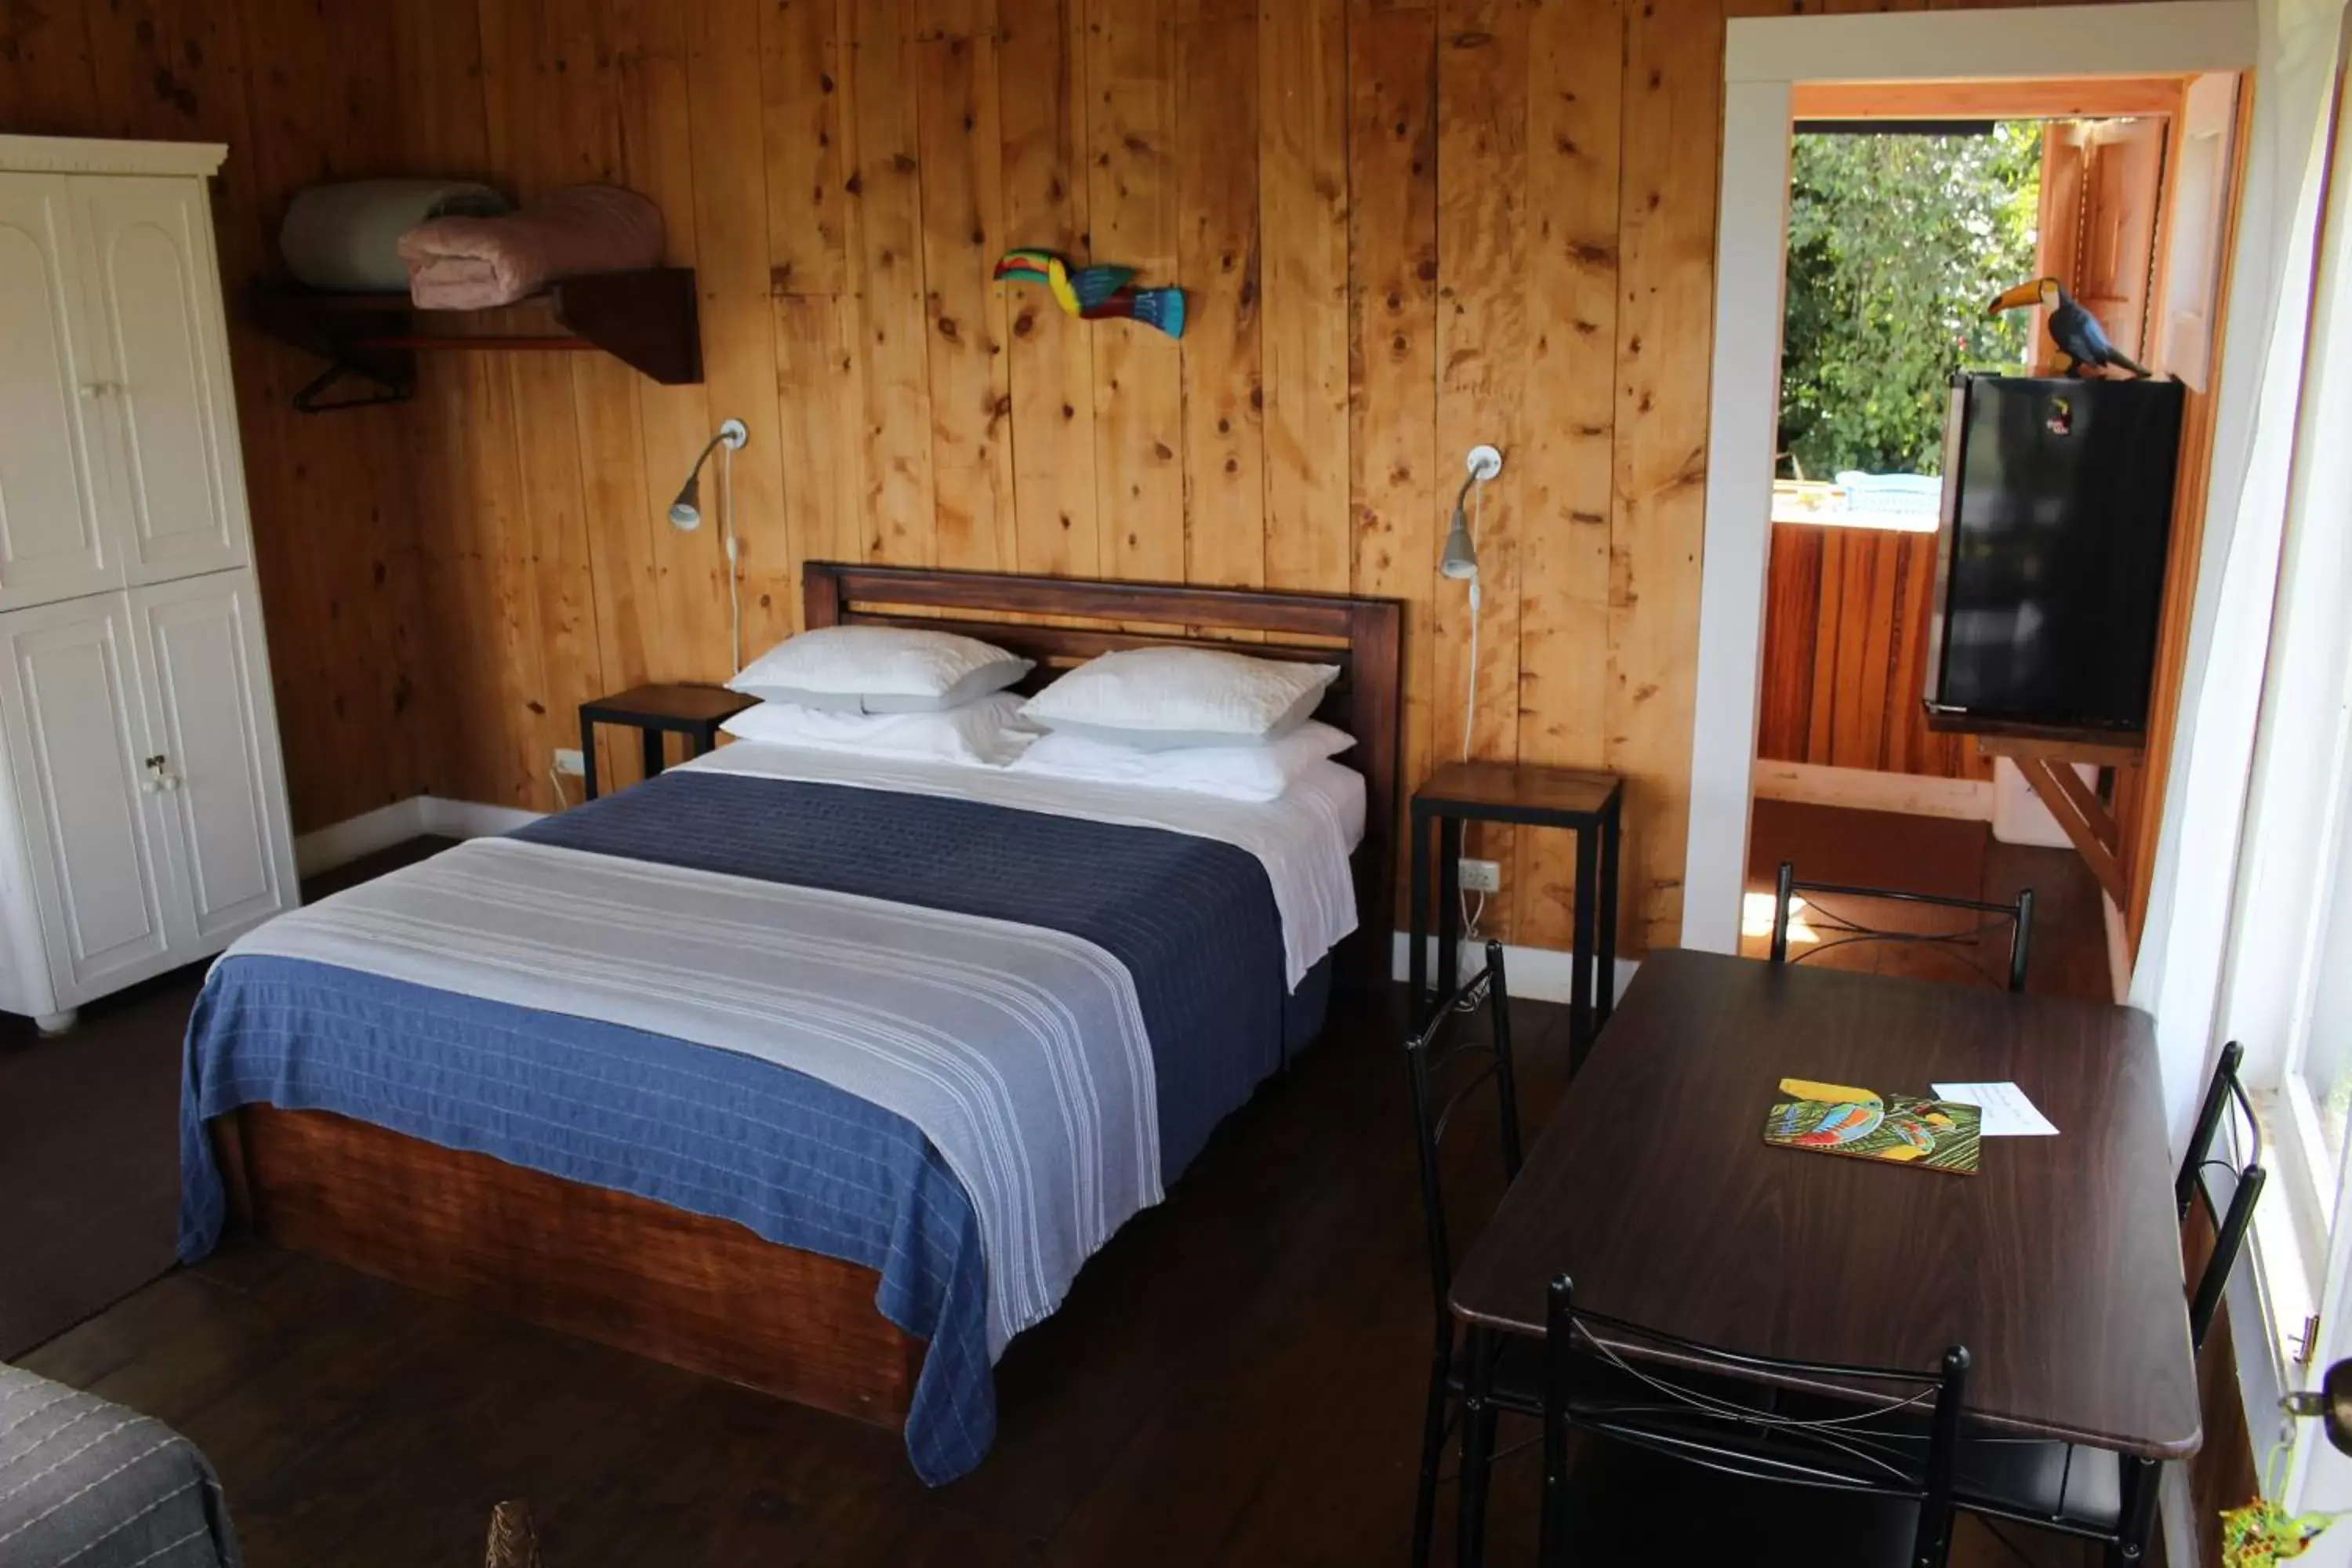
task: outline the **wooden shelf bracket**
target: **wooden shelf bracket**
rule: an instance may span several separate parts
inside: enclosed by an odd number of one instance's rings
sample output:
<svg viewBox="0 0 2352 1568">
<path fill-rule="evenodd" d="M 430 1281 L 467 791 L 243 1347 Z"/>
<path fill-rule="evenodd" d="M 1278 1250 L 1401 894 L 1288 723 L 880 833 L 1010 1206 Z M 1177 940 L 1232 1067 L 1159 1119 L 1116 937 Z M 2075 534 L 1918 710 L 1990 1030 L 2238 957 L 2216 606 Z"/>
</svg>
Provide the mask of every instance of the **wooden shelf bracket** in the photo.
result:
<svg viewBox="0 0 2352 1568">
<path fill-rule="evenodd" d="M 264 331 L 328 362 L 327 368 L 294 394 L 293 406 L 307 415 L 406 400 L 414 394 L 416 353 L 437 351 L 565 351 L 606 353 L 663 384 L 697 384 L 702 378 L 696 275 L 691 268 L 663 268 L 583 275 L 555 281 L 541 297 L 559 331 L 525 334 L 420 331 L 418 315 L 466 317 L 466 312 L 418 312 L 406 294 L 340 294 L 267 284 L 253 295 L 253 320 Z M 348 378 L 366 383 L 369 390 L 331 397 L 331 390 Z"/>
<path fill-rule="evenodd" d="M 2060 826 L 2103 889 L 2119 908 L 2128 907 L 2130 884 L 2121 858 L 2121 826 L 2108 806 L 2074 769 L 2077 763 L 2116 767 L 2138 762 L 2142 753 L 2137 747 L 2105 742 L 2065 742 L 1980 733 L 1975 738 L 1983 755 L 2009 758 Z"/>
</svg>

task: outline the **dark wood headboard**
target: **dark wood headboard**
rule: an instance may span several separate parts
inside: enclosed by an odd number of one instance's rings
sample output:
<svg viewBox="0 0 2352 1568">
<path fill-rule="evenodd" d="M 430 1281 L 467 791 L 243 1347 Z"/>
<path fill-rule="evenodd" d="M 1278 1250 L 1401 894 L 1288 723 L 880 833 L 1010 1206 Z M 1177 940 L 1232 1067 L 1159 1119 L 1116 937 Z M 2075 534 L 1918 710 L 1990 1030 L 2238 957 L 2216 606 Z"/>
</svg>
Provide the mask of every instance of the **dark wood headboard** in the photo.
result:
<svg viewBox="0 0 2352 1568">
<path fill-rule="evenodd" d="M 1402 604 L 1393 599 L 811 562 L 803 567 L 804 623 L 809 627 L 857 624 L 943 627 L 971 635 L 1038 662 L 1031 687 L 1108 650 L 1152 646 L 1222 646 L 1254 657 L 1337 664 L 1341 671 L 1317 715 L 1354 736 L 1356 746 L 1337 759 L 1364 774 L 1368 791 L 1366 834 L 1355 858 L 1360 926 L 1341 970 L 1350 980 L 1385 983 L 1391 973 L 1402 712 Z"/>
</svg>

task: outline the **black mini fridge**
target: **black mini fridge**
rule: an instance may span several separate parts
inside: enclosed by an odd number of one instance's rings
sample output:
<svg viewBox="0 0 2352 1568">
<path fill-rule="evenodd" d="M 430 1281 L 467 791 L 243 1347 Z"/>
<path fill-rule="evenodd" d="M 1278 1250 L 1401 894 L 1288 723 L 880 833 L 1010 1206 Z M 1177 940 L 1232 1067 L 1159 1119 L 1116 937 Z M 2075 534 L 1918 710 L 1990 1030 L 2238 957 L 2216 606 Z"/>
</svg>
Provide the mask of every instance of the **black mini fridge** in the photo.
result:
<svg viewBox="0 0 2352 1568">
<path fill-rule="evenodd" d="M 2183 388 L 2178 382 L 2021 378 L 1969 374 L 1955 378 L 1948 417 L 1937 588 L 1924 700 L 1939 728 L 1966 728 L 1969 721 L 2111 732 L 2119 740 L 2137 735 L 2145 725 L 2163 594 L 2183 407 Z"/>
</svg>

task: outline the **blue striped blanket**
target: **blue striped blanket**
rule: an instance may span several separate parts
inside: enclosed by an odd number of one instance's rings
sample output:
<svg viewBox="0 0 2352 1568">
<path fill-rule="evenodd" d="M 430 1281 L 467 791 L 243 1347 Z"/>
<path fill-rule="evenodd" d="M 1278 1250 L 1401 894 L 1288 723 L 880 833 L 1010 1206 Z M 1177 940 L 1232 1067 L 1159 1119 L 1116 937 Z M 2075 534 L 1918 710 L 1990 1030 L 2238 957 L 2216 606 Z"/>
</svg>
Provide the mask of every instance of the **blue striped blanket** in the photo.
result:
<svg viewBox="0 0 2352 1568">
<path fill-rule="evenodd" d="M 1251 855 L 1214 839 L 950 799 L 689 771 L 527 828 L 518 842 L 474 846 L 265 928 L 215 967 L 190 1025 L 184 1110 L 183 1258 L 200 1258 L 217 1242 L 224 1203 L 202 1122 L 246 1102 L 334 1110 L 422 1138 L 741 1222 L 767 1238 L 877 1268 L 884 1315 L 930 1343 L 905 1434 L 918 1474 L 936 1484 L 971 1469 L 993 1438 L 992 1361 L 1005 1335 L 1049 1310 L 1084 1254 L 1188 1163 L 1213 1128 L 1318 1020 L 1319 984 L 1285 995 L 1280 926 L 1264 869 Z M 885 1014 L 925 1052 L 969 1047 L 1067 1006 L 1089 1023 L 1027 1029 L 1037 1073 L 1064 1086 L 1028 1107 L 1060 1112 L 1078 1082 L 1086 1146 L 1003 1128 L 1029 1089 L 991 1091 L 960 1129 L 829 1060 L 782 1061 L 758 1048 L 822 1016 L 839 1034 L 846 999 L 856 1034 Z M 631 880 L 659 904 L 658 888 L 726 889 L 736 925 L 703 931 L 704 950 L 640 1009 L 586 997 L 603 967 L 692 921 L 682 904 L 600 944 L 594 926 L 625 919 Z M 883 927 L 902 960 L 992 974 L 973 992 L 937 982 L 907 992 L 902 961 L 820 986 L 816 969 L 845 955 L 824 939 L 848 918 L 865 952 Z M 1007 1213 L 1037 1207 L 1081 1212 L 1060 1246 L 1032 1236 L 1007 1253 Z M 725 969 L 744 922 L 784 928 L 756 960 Z M 698 967 L 725 974 L 711 996 L 681 977 Z M 1132 1008 L 1144 1045 L 1122 1041 L 1120 1008 Z M 711 1014 L 753 1018 L 731 1036 Z M 1087 978 L 1088 951 L 1116 962 Z"/>
</svg>

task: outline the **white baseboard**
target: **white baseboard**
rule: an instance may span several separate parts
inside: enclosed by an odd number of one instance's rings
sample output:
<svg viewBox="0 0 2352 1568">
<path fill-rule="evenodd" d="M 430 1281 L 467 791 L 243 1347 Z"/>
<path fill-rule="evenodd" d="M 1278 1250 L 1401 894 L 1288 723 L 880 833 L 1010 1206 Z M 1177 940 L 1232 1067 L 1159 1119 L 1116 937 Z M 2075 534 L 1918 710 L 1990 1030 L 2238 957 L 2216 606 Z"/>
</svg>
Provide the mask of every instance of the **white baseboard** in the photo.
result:
<svg viewBox="0 0 2352 1568">
<path fill-rule="evenodd" d="M 1504 944 L 1507 986 L 1511 996 L 1562 1004 L 1571 1001 L 1572 955 L 1566 951 Z M 1398 931 L 1393 941 L 1392 978 L 1401 982 L 1409 978 L 1410 934 Z M 1616 994 L 1622 996 L 1639 965 L 1636 960 L 1621 958 L 1616 961 Z M 1427 938 L 1431 971 L 1433 975 L 1438 950 L 1436 937 Z M 1483 960 L 1465 951 L 1463 972 L 1465 975 Z"/>
<path fill-rule="evenodd" d="M 537 819 L 542 814 L 516 808 L 418 795 L 298 837 L 295 846 L 298 875 L 307 877 L 325 872 L 417 837 L 475 837 L 502 833 Z"/>
<path fill-rule="evenodd" d="M 453 800 L 436 796 L 420 796 L 424 805 L 424 831 L 429 835 L 458 838 L 491 836 L 517 829 L 541 818 L 545 814 L 527 809 Z"/>
<path fill-rule="evenodd" d="M 1990 781 L 1950 778 L 1759 759 L 1753 766 L 1752 785 L 1756 797 L 1787 802 L 1990 822 L 1993 819 L 1996 795 Z"/>
</svg>

